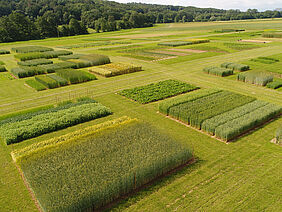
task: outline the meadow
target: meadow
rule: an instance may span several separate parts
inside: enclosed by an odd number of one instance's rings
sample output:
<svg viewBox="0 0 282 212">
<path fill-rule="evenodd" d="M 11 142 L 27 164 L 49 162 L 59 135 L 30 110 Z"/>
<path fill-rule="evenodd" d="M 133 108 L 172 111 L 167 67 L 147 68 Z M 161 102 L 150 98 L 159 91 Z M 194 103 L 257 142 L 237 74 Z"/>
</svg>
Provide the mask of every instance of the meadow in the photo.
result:
<svg viewBox="0 0 282 212">
<path fill-rule="evenodd" d="M 68 101 L 87 96 L 100 103 L 93 103 L 109 109 L 108 116 L 92 119 L 85 117 L 84 121 L 74 121 L 73 125 L 27 137 L 7 146 L 1 133 L 0 154 L 1 167 L 0 202 L 0 211 L 39 211 L 35 199 L 45 203 L 44 208 L 52 207 L 48 204 L 53 196 L 40 194 L 40 174 L 49 176 L 51 168 L 46 165 L 52 159 L 59 170 L 60 162 L 54 155 L 58 154 L 67 159 L 70 166 L 76 162 L 66 151 L 47 151 L 40 160 L 32 160 L 32 154 L 26 157 L 26 163 L 14 162 L 10 153 L 20 153 L 24 150 L 37 146 L 51 139 L 60 138 L 76 131 L 82 131 L 97 125 L 126 116 L 141 122 L 139 128 L 149 132 L 148 126 L 155 133 L 161 133 L 157 137 L 164 136 L 179 144 L 175 149 L 184 146 L 190 150 L 195 158 L 195 162 L 157 180 L 107 207 L 105 211 L 254 211 L 281 211 L 281 146 L 270 142 L 273 138 L 277 138 L 282 121 L 278 112 L 269 119 L 260 119 L 262 123 L 227 144 L 209 135 L 163 115 L 169 115 L 169 110 L 165 107 L 158 113 L 161 106 L 174 99 L 173 106 L 174 110 L 185 106 L 180 104 L 185 99 L 187 107 L 193 107 L 195 111 L 205 110 L 205 106 L 201 106 L 199 92 L 204 92 L 205 97 L 200 98 L 220 97 L 220 101 L 209 100 L 209 113 L 201 113 L 202 117 L 191 119 L 195 127 L 202 127 L 209 133 L 216 133 L 217 128 L 229 122 L 228 126 L 237 126 L 235 120 L 248 115 L 252 111 L 261 109 L 257 114 L 265 113 L 267 104 L 282 107 L 281 88 L 273 89 L 236 80 L 239 72 L 235 70 L 233 75 L 222 77 L 204 73 L 203 69 L 207 67 L 219 67 L 226 62 L 250 65 L 250 70 L 241 73 L 260 71 L 275 73 L 274 82 L 280 80 L 282 45 L 282 38 L 262 37 L 263 33 L 269 30 L 281 30 L 282 19 L 198 23 L 160 24 L 152 28 L 138 29 L 32 41 L 6 43 L 0 44 L 0 48 L 11 54 L 0 54 L 0 60 L 8 71 L 0 72 L 0 123 L 15 119 L 15 115 L 22 117 L 15 122 L 6 124 L 12 132 L 19 121 L 27 125 L 34 120 L 34 128 L 39 118 L 49 113 L 38 114 L 43 110 L 55 110 L 49 105 L 60 105 L 66 107 Z M 84 60 L 89 55 L 107 55 L 113 64 L 129 63 L 141 68 L 143 70 L 107 78 L 94 74 L 97 79 L 77 84 L 70 83 L 71 78 L 65 79 L 66 69 L 57 70 L 53 73 L 47 73 L 16 79 L 10 74 L 12 69 L 18 67 L 19 60 L 14 55 L 23 54 L 34 55 L 34 52 L 16 53 L 12 48 L 41 45 L 46 50 L 36 55 L 48 55 L 44 52 L 61 51 L 71 51 L 73 56 L 56 56 L 57 58 L 44 57 L 31 62 L 21 63 L 21 67 L 48 66 L 72 60 Z M 158 94 L 166 93 L 164 96 L 151 96 L 147 99 L 146 92 L 141 95 L 141 100 L 145 98 L 144 105 L 118 94 L 125 90 L 134 91 L 167 80 L 174 80 L 191 86 L 172 94 L 170 89 L 158 90 Z M 52 79 L 63 84 L 55 89 L 49 89 L 46 85 L 44 90 L 36 91 L 30 84 L 40 89 L 35 77 Z M 193 39 L 207 39 L 211 42 L 173 47 L 157 44 L 169 42 L 186 42 Z M 85 138 L 85 143 L 63 147 L 83 155 L 89 150 L 85 144 L 92 141 Z M 100 132 L 98 136 L 119 139 L 115 129 L 108 129 L 105 134 Z M 82 67 L 70 70 L 92 74 L 90 67 Z M 23 120 L 25 110 L 38 115 L 31 119 Z M 223 29 L 245 29 L 245 32 L 214 32 Z M 45 164 L 47 168 L 42 172 L 38 172 L 36 163 Z M 71 196 L 77 189 L 71 189 L 69 199 L 75 203 L 71 206 L 84 205 L 74 201 Z M 72 184 L 77 188 L 90 182 L 87 176 L 81 184 Z M 263 63 L 266 57 L 278 59 L 280 61 Z M 188 100 L 197 97 L 198 102 L 188 105 Z M 27 182 L 23 181 L 19 168 L 24 172 Z M 91 147 L 95 149 L 95 145 L 112 145 L 94 142 Z M 34 194 L 26 188 L 27 183 L 34 189 Z M 77 178 L 82 176 L 74 170 L 70 170 Z M 86 166 L 82 171 L 86 176 L 89 171 Z M 84 203 L 89 206 L 90 195 Z M 63 202 L 62 198 L 50 202 Z M 68 86 L 64 86 L 64 79 L 68 81 Z M 105 194 L 106 200 L 114 200 Z M 67 183 L 72 181 L 61 176 Z M 244 124 L 253 126 L 253 121 Z M 111 175 L 110 166 L 106 173 Z M 124 127 L 124 137 L 128 133 Z M 76 163 L 77 170 L 82 168 Z M 46 178 L 45 187 L 50 178 Z M 90 189 L 87 194 L 94 194 Z M 92 161 L 89 156 L 87 163 Z M 248 120 L 255 116 L 251 114 Z M 93 176 L 100 174 L 92 172 Z M 130 151 L 124 147 L 123 151 Z M 132 154 L 137 157 L 142 155 Z M 61 206 L 70 207 L 66 204 Z"/>
</svg>

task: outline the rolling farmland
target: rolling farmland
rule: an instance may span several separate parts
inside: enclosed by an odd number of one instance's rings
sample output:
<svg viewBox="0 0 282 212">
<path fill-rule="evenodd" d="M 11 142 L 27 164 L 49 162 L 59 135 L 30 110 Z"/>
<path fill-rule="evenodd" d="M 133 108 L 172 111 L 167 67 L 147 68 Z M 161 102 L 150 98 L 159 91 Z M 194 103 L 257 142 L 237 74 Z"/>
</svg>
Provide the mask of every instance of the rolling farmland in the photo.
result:
<svg viewBox="0 0 282 212">
<path fill-rule="evenodd" d="M 152 28 L 143 28 L 76 36 L 0 44 L 0 159 L 1 163 L 0 178 L 0 211 L 37 211 L 41 208 L 46 211 L 75 211 L 105 207 L 110 211 L 281 211 L 281 120 L 282 97 L 280 84 L 281 80 L 282 42 L 280 34 L 282 19 L 262 20 L 158 24 Z M 189 162 L 194 157 L 193 162 L 167 175 L 169 171 Z M 271 143 L 274 138 L 278 144 Z M 231 141 L 226 143 L 218 140 Z"/>
</svg>

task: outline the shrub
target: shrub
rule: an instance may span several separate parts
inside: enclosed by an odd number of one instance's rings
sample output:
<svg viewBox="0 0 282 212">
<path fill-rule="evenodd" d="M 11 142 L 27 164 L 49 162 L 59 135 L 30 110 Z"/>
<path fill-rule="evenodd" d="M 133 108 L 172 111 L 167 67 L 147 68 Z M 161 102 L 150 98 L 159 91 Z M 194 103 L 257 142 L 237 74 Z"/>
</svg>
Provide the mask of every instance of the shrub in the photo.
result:
<svg viewBox="0 0 282 212">
<path fill-rule="evenodd" d="M 282 81 L 275 81 L 267 83 L 267 85 L 266 85 L 268 88 L 277 89 L 281 87 L 282 87 Z"/>
<path fill-rule="evenodd" d="M 142 67 L 141 66 L 133 65 L 135 64 L 124 63 L 118 62 L 120 63 L 112 63 L 96 67 L 89 69 L 89 71 L 103 76 L 106 77 L 116 76 L 119 75 L 131 73 L 135 72 L 142 71 Z"/>
<path fill-rule="evenodd" d="M 138 87 L 130 89 L 126 89 L 122 91 L 119 92 L 119 94 L 126 97 L 143 104 L 159 100 L 176 95 L 192 91 L 198 89 L 198 87 L 176 80 L 164 80 L 166 81 L 161 81 L 157 83 L 153 83 L 148 85 Z"/>
<path fill-rule="evenodd" d="M 26 80 L 25 83 L 31 87 L 38 91 L 46 90 L 46 88 L 43 84 L 38 81 L 34 79 L 28 79 L 30 80 Z"/>
<path fill-rule="evenodd" d="M 221 67 L 225 68 L 229 68 L 233 70 L 234 71 L 246 71 L 250 69 L 250 67 L 248 65 L 240 64 L 226 62 L 222 64 L 221 63 Z"/>
<path fill-rule="evenodd" d="M 23 78 L 37 75 L 42 74 L 48 73 L 43 68 L 34 66 L 34 67 L 32 66 L 30 67 L 21 67 L 13 68 L 11 69 L 11 73 L 13 73 L 16 77 L 21 78 Z"/>
<path fill-rule="evenodd" d="M 65 79 L 69 82 L 67 83 L 73 84 L 85 82 L 93 80 L 94 80 L 98 79 L 93 75 L 87 72 L 81 70 L 65 69 L 61 69 L 63 70 L 58 70 L 57 69 L 56 74 Z"/>
<path fill-rule="evenodd" d="M 32 52 L 28 53 L 20 54 L 15 55 L 15 58 L 20 59 L 18 60 L 24 61 L 28 60 L 44 58 L 47 59 L 56 58 L 63 55 L 68 55 L 72 54 L 72 52 L 64 50 L 60 50 L 58 51 L 37 52 Z"/>
<path fill-rule="evenodd" d="M 83 136 L 64 142 L 53 145 L 53 148 L 45 148 L 41 151 L 37 151 L 21 158 L 18 163 L 23 171 L 26 178 L 40 203 L 43 211 L 95 211 L 117 199 L 135 190 L 175 168 L 185 164 L 193 158 L 192 151 L 188 148 L 169 136 L 161 132 L 149 125 L 135 121 L 128 123 L 121 122 L 112 124 L 111 122 L 102 126 L 93 127 L 94 133 L 88 136 Z"/>
<path fill-rule="evenodd" d="M 36 76 L 35 79 L 36 80 L 44 85 L 48 88 L 51 89 L 59 87 L 59 83 L 55 80 L 45 75 L 40 75 L 42 76 Z"/>
<path fill-rule="evenodd" d="M 232 75 L 233 74 L 233 70 L 228 69 L 224 68 L 212 67 L 207 67 L 203 69 L 204 72 L 210 74 L 223 77 L 226 76 Z"/>
<path fill-rule="evenodd" d="M 263 72 L 250 72 L 246 73 L 239 73 L 237 76 L 237 80 L 254 84 L 264 86 L 270 82 L 274 81 L 273 80 L 273 76 L 267 73 Z"/>
<path fill-rule="evenodd" d="M 18 62 L 18 65 L 23 66 L 36 66 L 46 64 L 52 64 L 53 62 L 53 61 L 46 59 L 34 59 L 32 60 L 22 61 Z"/>
<path fill-rule="evenodd" d="M 0 72 L 6 72 L 7 70 L 5 66 L 1 65 L 0 66 Z"/>
<path fill-rule="evenodd" d="M 10 54 L 10 51 L 6 50 L 0 49 L 0 55 L 6 54 Z"/>
<path fill-rule="evenodd" d="M 25 46 L 23 47 L 18 47 L 12 48 L 12 52 L 13 51 L 17 53 L 23 53 L 36 52 L 40 52 L 53 51 L 53 49 L 51 48 L 39 46 Z"/>
<path fill-rule="evenodd" d="M 169 115 L 169 110 L 170 108 L 178 105 L 196 100 L 206 96 L 208 96 L 215 93 L 221 92 L 221 90 L 213 89 L 199 89 L 201 90 L 197 90 L 191 93 L 189 93 L 179 96 L 174 97 L 166 100 L 160 103 L 159 104 L 159 112 L 160 112 L 166 115 Z"/>
<path fill-rule="evenodd" d="M 180 46 L 189 45 L 193 44 L 193 42 L 185 41 L 173 41 L 169 42 L 160 43 L 157 45 L 164 46 L 168 46 L 175 47 Z"/>
<path fill-rule="evenodd" d="M 47 76 L 56 81 L 59 85 L 60 86 L 64 86 L 68 85 L 68 81 L 65 79 L 61 77 L 56 74 L 48 74 Z"/>
<path fill-rule="evenodd" d="M 255 110 L 240 117 L 227 122 L 225 124 L 221 125 L 215 129 L 215 134 L 217 137 L 227 141 L 231 140 L 237 137 L 243 133 L 262 124 L 271 119 L 281 114 L 282 108 L 281 106 L 275 105 L 269 103 L 269 104 L 266 105 Z"/>
<path fill-rule="evenodd" d="M 39 114 L 28 119 L 14 122 L 10 122 L 0 126 L 0 132 L 2 137 L 5 141 L 8 144 L 20 142 L 24 140 L 39 136 L 44 134 L 62 129 L 71 126 L 91 120 L 105 116 L 111 113 L 110 109 L 98 103 L 88 103 L 86 104 L 82 104 L 59 110 L 56 112 Z"/>
</svg>

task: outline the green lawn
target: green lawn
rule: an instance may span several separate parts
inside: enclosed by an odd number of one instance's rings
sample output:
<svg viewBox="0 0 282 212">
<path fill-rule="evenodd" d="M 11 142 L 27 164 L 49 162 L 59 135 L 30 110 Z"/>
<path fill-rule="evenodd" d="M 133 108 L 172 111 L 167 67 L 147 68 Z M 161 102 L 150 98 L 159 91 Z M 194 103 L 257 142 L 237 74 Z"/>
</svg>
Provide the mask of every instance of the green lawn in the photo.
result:
<svg viewBox="0 0 282 212">
<path fill-rule="evenodd" d="M 25 79 L 10 80 L 0 74 L 0 115 L 4 114 L 75 98 L 86 95 L 92 96 L 102 104 L 112 109 L 113 115 L 48 134 L 16 144 L 7 146 L 1 140 L 0 149 L 0 159 L 1 163 L 0 176 L 0 211 L 38 211 L 10 155 L 11 150 L 22 148 L 36 142 L 41 141 L 98 123 L 125 115 L 147 121 L 161 130 L 165 131 L 179 141 L 193 148 L 197 162 L 178 172 L 157 181 L 151 185 L 113 206 L 108 210 L 119 211 L 242 211 L 281 211 L 281 189 L 282 185 L 281 174 L 282 151 L 280 146 L 268 142 L 274 137 L 275 131 L 282 122 L 281 117 L 252 132 L 232 143 L 226 144 L 211 137 L 167 118 L 157 112 L 158 102 L 142 105 L 116 94 L 118 91 L 169 79 L 175 79 L 204 88 L 218 88 L 252 96 L 258 99 L 282 105 L 281 89 L 275 90 L 233 80 L 234 76 L 223 78 L 205 74 L 202 69 L 208 66 L 218 66 L 224 62 L 237 62 L 248 61 L 255 57 L 276 55 L 282 53 L 282 39 L 276 41 L 266 45 L 254 44 L 257 48 L 216 53 L 211 52 L 194 54 L 160 62 L 153 62 L 125 57 L 115 49 L 108 51 L 100 51 L 98 47 L 71 49 L 75 53 L 99 53 L 109 55 L 113 62 L 130 62 L 143 66 L 144 71 L 110 78 L 99 77 L 94 81 L 38 92 L 24 85 Z M 244 39 L 262 39 L 258 35 L 252 36 L 248 31 L 253 32 L 281 28 L 282 18 L 273 20 L 258 20 L 203 23 L 166 24 L 151 28 L 128 30 L 63 38 L 54 38 L 43 40 L 0 44 L 1 48 L 9 49 L 16 46 L 39 45 L 50 47 L 111 40 L 115 42 L 114 38 L 121 38 L 116 41 L 126 41 L 139 38 L 144 40 L 135 40 L 130 44 L 117 44 L 105 47 L 120 47 L 128 45 L 154 46 L 158 43 L 173 40 L 216 37 L 210 47 L 206 44 L 198 44 L 205 46 L 206 50 L 218 48 L 227 49 L 222 43 L 234 43 L 234 36 L 226 36 L 219 38 L 225 33 L 213 33 L 215 29 L 230 28 L 242 28 L 248 30 L 244 35 Z M 8 70 L 17 65 L 13 54 L 0 56 L 0 60 L 6 63 Z M 204 57 L 199 55 L 209 55 Z"/>
</svg>

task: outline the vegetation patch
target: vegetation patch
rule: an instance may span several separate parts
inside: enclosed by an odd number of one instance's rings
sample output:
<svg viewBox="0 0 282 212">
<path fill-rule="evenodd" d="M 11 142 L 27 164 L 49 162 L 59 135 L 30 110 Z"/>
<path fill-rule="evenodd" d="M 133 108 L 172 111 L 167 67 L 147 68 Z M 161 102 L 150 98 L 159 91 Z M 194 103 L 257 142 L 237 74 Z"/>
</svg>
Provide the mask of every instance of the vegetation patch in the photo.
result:
<svg viewBox="0 0 282 212">
<path fill-rule="evenodd" d="M 80 101 L 82 102 L 64 105 L 60 107 L 54 109 L 50 109 L 41 113 L 33 114 L 32 115 L 28 114 L 23 116 L 15 117 L 5 121 L 4 119 L 0 125 L 0 133 L 6 144 L 10 144 L 20 142 L 24 140 L 36 137 L 44 134 L 62 129 L 81 123 L 105 116 L 111 114 L 111 110 L 108 108 L 98 103 L 94 102 L 84 101 Z"/>
<path fill-rule="evenodd" d="M 157 83 L 153 83 L 148 85 L 138 87 L 130 89 L 126 89 L 122 91 L 119 92 L 119 94 L 126 97 L 143 104 L 160 100 L 169 97 L 188 92 L 198 89 L 199 87 L 192 85 L 176 80 L 164 80 L 166 81 L 161 81 Z"/>
<path fill-rule="evenodd" d="M 57 50 L 59 51 L 54 51 L 38 52 L 34 52 L 19 54 L 15 55 L 15 58 L 20 60 L 21 61 L 31 60 L 35 59 L 46 58 L 44 59 L 58 58 L 60 56 L 73 54 L 72 53 L 71 51 L 63 50 Z"/>
<path fill-rule="evenodd" d="M 42 74 L 46 74 L 48 72 L 42 67 L 32 66 L 28 67 L 30 66 L 21 66 L 23 67 L 12 68 L 11 71 L 12 74 L 19 78 L 22 78 L 29 77 Z"/>
<path fill-rule="evenodd" d="M 233 70 L 224 68 L 214 67 L 207 67 L 203 69 L 203 72 L 213 75 L 219 76 L 223 77 L 228 76 L 233 74 Z"/>
<path fill-rule="evenodd" d="M 61 77 L 56 74 L 48 74 L 47 76 L 52 79 L 56 81 L 59 85 L 60 86 L 64 86 L 68 85 L 68 81 L 65 79 Z"/>
<path fill-rule="evenodd" d="M 42 76 L 36 76 L 35 79 L 37 81 L 44 85 L 48 88 L 51 89 L 59 87 L 59 83 L 55 80 L 51 78 L 50 77 L 45 75 L 40 75 Z"/>
<path fill-rule="evenodd" d="M 7 70 L 5 66 L 4 65 L 0 65 L 0 72 L 6 72 Z"/>
<path fill-rule="evenodd" d="M 91 127 L 92 133 L 82 131 L 71 135 L 48 141 L 38 146 L 34 146 L 26 150 L 26 154 L 22 152 L 20 158 L 17 162 L 20 166 L 28 183 L 34 192 L 41 206 L 43 211 L 75 211 L 96 210 L 129 193 L 173 169 L 185 164 L 193 158 L 192 150 L 182 145 L 176 140 L 147 124 L 134 120 L 115 120 Z M 40 151 L 36 150 L 40 147 Z"/>
<path fill-rule="evenodd" d="M 0 49 L 0 55 L 9 54 L 10 54 L 10 51 L 6 50 Z"/>
<path fill-rule="evenodd" d="M 273 76 L 268 73 L 264 72 L 256 72 L 252 71 L 254 72 L 239 73 L 237 76 L 237 80 L 245 82 L 262 86 L 264 86 L 273 81 Z"/>
<path fill-rule="evenodd" d="M 282 87 L 282 80 L 278 80 L 271 82 L 267 83 L 266 87 L 273 89 L 277 89 L 281 87 Z"/>
<path fill-rule="evenodd" d="M 278 144 L 282 144 L 282 124 L 276 131 L 275 135 L 276 143 Z"/>
<path fill-rule="evenodd" d="M 228 28 L 224 29 L 216 30 L 214 32 L 220 33 L 233 32 L 241 32 L 246 30 L 244 29 L 226 29 Z"/>
<path fill-rule="evenodd" d="M 172 41 L 170 42 L 166 42 L 160 43 L 157 45 L 164 46 L 174 47 L 181 46 L 189 45 L 193 44 L 192 42 L 188 41 Z"/>
<path fill-rule="evenodd" d="M 33 79 L 28 79 L 30 80 L 26 80 L 25 83 L 36 90 L 37 91 L 39 91 L 46 90 L 46 86 L 45 86 L 37 80 Z"/>
<path fill-rule="evenodd" d="M 229 141 L 250 130 L 281 114 L 282 110 L 281 106 L 276 105 L 260 101 L 255 101 L 255 98 L 234 93 L 227 91 L 212 91 L 211 93 L 204 91 L 203 96 L 200 91 L 194 96 L 189 97 L 189 94 L 183 97 L 175 97 L 175 99 L 162 102 L 159 106 L 159 111 L 174 118 L 192 126 L 198 129 L 200 129 L 225 141 Z"/>
<path fill-rule="evenodd" d="M 68 81 L 69 84 L 75 84 L 89 81 L 98 79 L 94 76 L 95 75 L 89 73 L 85 71 L 80 70 L 68 69 L 64 69 L 60 70 L 57 70 L 56 73 L 59 76 L 63 78 Z"/>
<path fill-rule="evenodd" d="M 53 49 L 48 47 L 38 46 L 26 46 L 22 47 L 16 47 L 12 48 L 12 51 L 18 53 L 22 53 L 37 52 L 42 52 L 53 51 Z"/>
<path fill-rule="evenodd" d="M 53 62 L 53 61 L 46 59 L 32 59 L 34 60 L 20 61 L 19 60 L 18 65 L 23 66 L 35 66 L 47 64 L 52 64 Z"/>
<path fill-rule="evenodd" d="M 112 63 L 100 66 L 94 67 L 92 67 L 89 71 L 105 77 L 110 77 L 120 75 L 127 74 L 135 72 L 142 71 L 142 67 L 137 65 L 127 63 L 123 63 L 120 62 L 116 63 Z"/>
<path fill-rule="evenodd" d="M 226 62 L 224 63 L 223 64 L 222 62 L 221 67 L 226 68 L 232 69 L 234 71 L 246 71 L 250 69 L 251 68 L 247 65 L 234 63 Z"/>
<path fill-rule="evenodd" d="M 252 61 L 266 64 L 270 64 L 275 63 L 280 61 L 279 59 L 268 57 L 257 57 L 259 58 L 254 58 L 250 60 Z"/>
<path fill-rule="evenodd" d="M 262 37 L 271 38 L 282 38 L 282 33 L 280 32 L 266 32 L 268 33 L 264 33 L 263 32 Z"/>
</svg>

